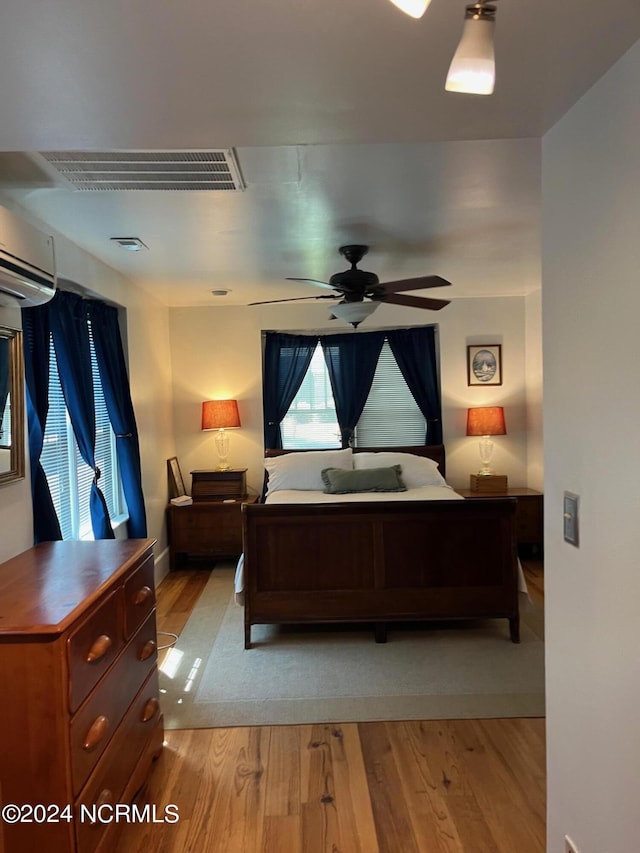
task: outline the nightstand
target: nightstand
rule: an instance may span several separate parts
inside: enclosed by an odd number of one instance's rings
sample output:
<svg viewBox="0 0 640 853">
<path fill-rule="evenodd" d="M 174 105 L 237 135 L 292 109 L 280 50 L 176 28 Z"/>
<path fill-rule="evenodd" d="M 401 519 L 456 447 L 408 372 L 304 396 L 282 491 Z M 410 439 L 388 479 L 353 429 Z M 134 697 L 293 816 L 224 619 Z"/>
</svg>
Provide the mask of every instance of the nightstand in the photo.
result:
<svg viewBox="0 0 640 853">
<path fill-rule="evenodd" d="M 456 488 L 457 492 L 467 499 L 471 498 L 480 499 L 503 497 L 517 497 L 516 518 L 516 533 L 518 546 L 525 546 L 530 547 L 535 551 L 543 549 L 543 494 L 536 490 L 524 487 L 509 487 L 504 490 L 492 493 L 481 493 L 462 488 Z"/>
<path fill-rule="evenodd" d="M 224 470 L 195 470 L 191 472 L 192 480 L 191 495 L 194 501 L 212 501 L 230 499 L 245 499 L 247 494 L 246 483 L 246 468 L 236 469 L 229 468 Z"/>
<path fill-rule="evenodd" d="M 194 500 L 193 504 L 186 506 L 169 505 L 167 511 L 170 554 L 170 570 L 179 568 L 187 556 L 212 558 L 237 557 L 242 553 L 242 523 L 241 508 L 243 503 L 254 503 L 258 500 L 256 495 L 238 499 L 218 500 L 214 501 Z"/>
</svg>

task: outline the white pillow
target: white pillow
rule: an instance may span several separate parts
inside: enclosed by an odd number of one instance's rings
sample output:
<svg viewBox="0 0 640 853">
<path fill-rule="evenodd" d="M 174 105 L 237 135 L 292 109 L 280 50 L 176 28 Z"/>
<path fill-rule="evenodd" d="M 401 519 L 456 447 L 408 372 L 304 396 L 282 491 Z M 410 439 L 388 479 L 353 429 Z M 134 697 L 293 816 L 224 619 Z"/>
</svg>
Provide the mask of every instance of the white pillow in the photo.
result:
<svg viewBox="0 0 640 853">
<path fill-rule="evenodd" d="M 307 490 L 322 491 L 325 486 L 321 473 L 324 468 L 354 469 L 352 460 L 353 454 L 351 448 L 339 450 L 294 452 L 275 457 L 264 458 L 265 469 L 269 473 L 267 494 L 280 490 Z"/>
<path fill-rule="evenodd" d="M 409 453 L 380 451 L 382 452 L 356 452 L 353 456 L 355 469 L 387 467 L 399 464 L 401 468 L 401 476 L 407 489 L 418 488 L 431 485 L 446 486 L 446 482 L 440 473 L 436 462 L 428 458 L 414 455 Z"/>
</svg>

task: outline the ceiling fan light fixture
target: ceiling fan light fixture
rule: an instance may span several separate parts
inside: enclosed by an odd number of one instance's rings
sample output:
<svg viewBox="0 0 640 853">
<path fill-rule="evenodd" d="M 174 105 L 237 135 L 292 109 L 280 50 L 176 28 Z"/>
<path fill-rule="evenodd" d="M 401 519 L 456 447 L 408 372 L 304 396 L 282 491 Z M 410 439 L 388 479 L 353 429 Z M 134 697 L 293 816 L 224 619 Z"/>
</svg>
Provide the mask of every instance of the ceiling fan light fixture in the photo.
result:
<svg viewBox="0 0 640 853">
<path fill-rule="evenodd" d="M 466 7 L 464 26 L 461 39 L 450 66 L 445 85 L 446 91 L 484 95 L 493 94 L 495 83 L 495 70 L 494 35 L 496 7 L 479 0 L 478 3 Z"/>
<path fill-rule="evenodd" d="M 355 328 L 375 311 L 380 303 L 372 301 L 362 301 L 360 302 L 342 302 L 331 308 L 331 312 L 334 317 L 344 320 L 349 323 Z"/>
<path fill-rule="evenodd" d="M 430 4 L 431 0 L 390 0 L 394 5 L 411 17 L 418 19 L 422 17 Z"/>
</svg>

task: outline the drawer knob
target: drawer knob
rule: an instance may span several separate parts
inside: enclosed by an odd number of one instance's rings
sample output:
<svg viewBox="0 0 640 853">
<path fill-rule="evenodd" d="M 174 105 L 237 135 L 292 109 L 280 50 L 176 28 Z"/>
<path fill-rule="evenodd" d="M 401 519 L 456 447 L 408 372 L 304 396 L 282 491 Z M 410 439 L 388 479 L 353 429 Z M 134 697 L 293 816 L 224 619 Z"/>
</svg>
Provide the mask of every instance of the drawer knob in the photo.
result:
<svg viewBox="0 0 640 853">
<path fill-rule="evenodd" d="M 90 751 L 94 749 L 102 740 L 108 731 L 109 725 L 109 721 L 107 717 L 103 715 L 99 715 L 93 722 L 86 735 L 85 740 L 82 746 L 83 750 Z"/>
<path fill-rule="evenodd" d="M 110 789 L 106 788 L 100 792 L 94 804 L 98 807 L 109 804 L 113 803 L 114 797 L 113 793 Z"/>
<path fill-rule="evenodd" d="M 153 639 L 149 639 L 144 645 L 141 650 L 139 654 L 139 660 L 144 661 L 148 660 L 154 653 L 156 650 L 157 644 Z"/>
<path fill-rule="evenodd" d="M 98 637 L 93 643 L 86 657 L 86 663 L 93 663 L 102 659 L 107 653 L 113 644 L 112 640 L 108 635 L 104 634 Z"/>
<path fill-rule="evenodd" d="M 152 597 L 153 593 L 150 587 L 145 585 L 138 590 L 135 595 L 133 601 L 136 606 L 142 605 Z"/>
<path fill-rule="evenodd" d="M 109 789 L 105 787 L 100 793 L 94 802 L 94 806 L 98 809 L 105 805 L 109 805 L 113 804 L 114 800 L 113 792 Z M 95 825 L 98 821 L 92 820 L 89 816 L 88 821 L 89 823 Z"/>
<path fill-rule="evenodd" d="M 144 707 L 141 718 L 142 723 L 147 722 L 155 716 L 159 709 L 159 700 L 155 697 L 151 697 L 147 702 Z"/>
</svg>

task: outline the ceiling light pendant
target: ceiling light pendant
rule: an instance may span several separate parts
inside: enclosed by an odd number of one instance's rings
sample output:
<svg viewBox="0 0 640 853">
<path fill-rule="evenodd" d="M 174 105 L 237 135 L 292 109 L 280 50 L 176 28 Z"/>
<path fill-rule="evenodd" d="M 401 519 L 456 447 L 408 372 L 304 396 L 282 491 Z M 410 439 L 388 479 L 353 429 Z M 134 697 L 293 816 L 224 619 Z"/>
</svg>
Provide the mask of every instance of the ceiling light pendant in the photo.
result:
<svg viewBox="0 0 640 853">
<path fill-rule="evenodd" d="M 493 94 L 495 82 L 495 60 L 493 39 L 495 24 L 496 7 L 485 2 L 486 0 L 479 0 L 474 4 L 466 7 L 464 26 L 461 39 L 450 66 L 445 86 L 446 91 L 485 95 Z"/>
<path fill-rule="evenodd" d="M 359 302 L 341 302 L 331 308 L 331 312 L 334 317 L 344 320 L 349 323 L 355 328 L 365 319 L 371 315 L 376 310 L 380 303 L 372 301 L 361 301 Z"/>
<path fill-rule="evenodd" d="M 430 4 L 431 0 L 390 0 L 394 5 L 410 16 L 417 19 L 422 17 Z"/>
</svg>

